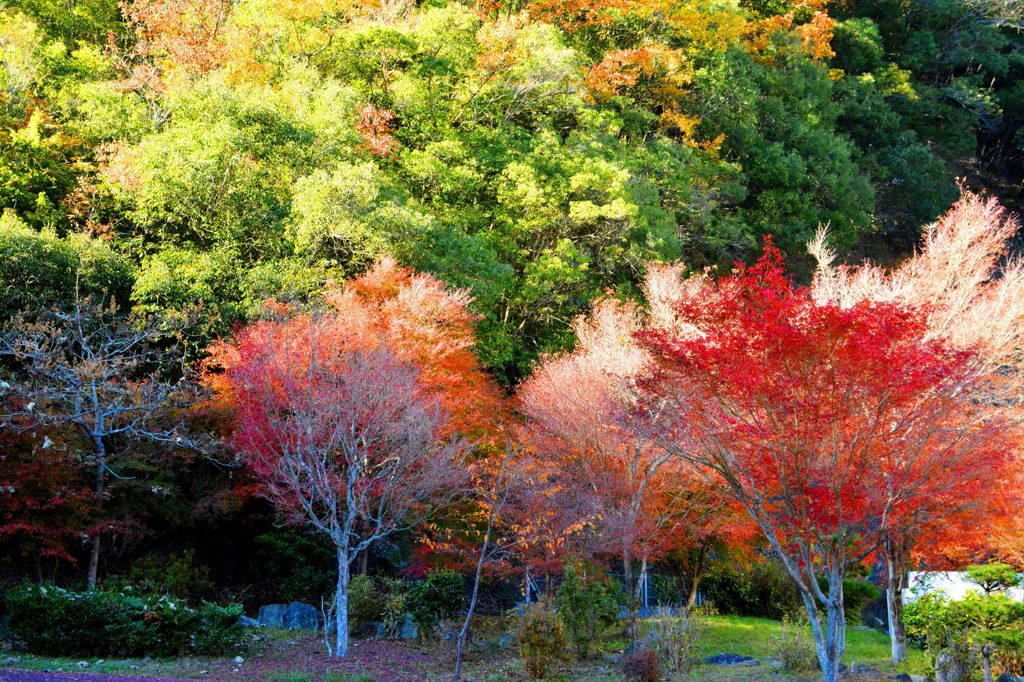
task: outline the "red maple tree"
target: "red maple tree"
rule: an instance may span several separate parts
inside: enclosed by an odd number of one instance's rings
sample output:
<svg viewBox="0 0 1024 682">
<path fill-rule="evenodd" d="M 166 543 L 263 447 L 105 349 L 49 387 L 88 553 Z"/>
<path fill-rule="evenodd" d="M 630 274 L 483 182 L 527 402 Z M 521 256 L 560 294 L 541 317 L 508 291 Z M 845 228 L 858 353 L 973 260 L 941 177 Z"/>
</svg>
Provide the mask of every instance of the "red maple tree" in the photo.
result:
<svg viewBox="0 0 1024 682">
<path fill-rule="evenodd" d="M 967 191 L 945 216 L 925 228 L 919 250 L 892 270 L 867 263 L 852 267 L 834 265 L 835 255 L 826 246 L 827 233 L 822 230 L 809 247 L 819 262 L 811 290 L 816 300 L 849 308 L 872 300 L 920 307 L 924 311 L 927 337 L 968 351 L 972 371 L 980 376 L 973 386 L 974 399 L 1009 422 L 1020 423 L 1019 395 L 1024 382 L 1024 369 L 1021 365 L 1024 333 L 1024 259 L 1010 255 L 1010 247 L 1021 225 L 995 200 Z M 931 509 L 922 508 L 906 527 L 893 527 L 884 544 L 892 657 L 894 664 L 906 659 L 906 640 L 902 619 L 902 593 L 907 584 L 907 571 L 913 560 L 931 566 L 959 567 L 992 557 L 1019 561 L 1024 547 L 1024 532 L 1017 508 L 1022 488 L 1020 461 L 1009 460 L 1000 470 L 982 467 L 990 479 L 989 493 L 978 497 L 936 498 Z"/>
<path fill-rule="evenodd" d="M 848 569 L 872 554 L 890 529 L 908 527 L 923 511 L 941 508 L 939 500 L 974 499 L 986 493 L 989 473 L 1007 459 L 1006 434 L 995 417 L 969 396 L 978 378 L 970 350 L 954 349 L 928 336 L 925 313 L 898 304 L 866 301 L 846 308 L 816 301 L 808 289 L 795 286 L 786 275 L 779 253 L 768 239 L 762 260 L 717 281 L 696 277 L 673 304 L 674 317 L 658 328 L 639 334 L 642 346 L 656 358 L 658 370 L 646 386 L 644 413 L 660 417 L 662 443 L 674 453 L 714 472 L 762 531 L 783 569 L 797 586 L 809 616 L 825 681 L 837 680 L 846 640 L 842 580 Z"/>
</svg>

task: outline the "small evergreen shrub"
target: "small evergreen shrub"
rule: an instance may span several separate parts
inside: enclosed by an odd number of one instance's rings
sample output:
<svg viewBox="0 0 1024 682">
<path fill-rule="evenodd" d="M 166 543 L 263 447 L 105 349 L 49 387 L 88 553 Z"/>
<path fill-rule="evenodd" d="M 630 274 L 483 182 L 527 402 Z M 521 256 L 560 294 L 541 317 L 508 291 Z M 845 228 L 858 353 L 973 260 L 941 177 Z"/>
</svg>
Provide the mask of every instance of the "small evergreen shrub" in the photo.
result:
<svg viewBox="0 0 1024 682">
<path fill-rule="evenodd" d="M 565 658 L 566 641 L 562 622 L 552 610 L 543 604 L 530 604 L 523 607 L 522 611 L 516 620 L 516 635 L 524 668 L 528 675 L 534 679 L 543 679 L 547 677 L 552 666 Z"/>
<path fill-rule="evenodd" d="M 6 605 L 10 632 L 25 643 L 33 653 L 60 656 L 66 655 L 135 657 L 144 656 L 178 656 L 186 654 L 221 654 L 238 646 L 243 636 L 239 621 L 243 609 L 240 605 L 219 606 L 206 602 L 194 608 L 177 599 L 166 596 L 139 596 L 127 591 L 122 593 L 98 591 L 78 593 L 49 585 L 24 585 L 8 591 Z"/>
<path fill-rule="evenodd" d="M 589 655 L 591 645 L 597 640 L 603 629 L 615 624 L 620 608 L 621 589 L 617 582 L 606 576 L 599 566 L 580 560 L 573 560 L 566 564 L 563 582 L 556 591 L 555 602 L 558 614 L 565 625 L 578 657 L 582 660 Z"/>
<path fill-rule="evenodd" d="M 626 682 L 659 682 L 661 678 L 661 668 L 658 653 L 650 649 L 635 649 L 625 655 L 623 661 L 623 672 Z"/>
<path fill-rule="evenodd" d="M 371 577 L 366 575 L 357 575 L 350 580 L 348 591 L 348 605 L 349 627 L 350 633 L 354 634 L 359 632 L 361 627 L 364 623 L 383 620 L 385 606 L 383 597 L 378 590 Z"/>
<path fill-rule="evenodd" d="M 405 605 L 417 626 L 422 636 L 430 636 L 441 621 L 454 618 L 462 612 L 465 599 L 465 581 L 462 575 L 453 571 L 432 571 L 422 580 L 415 584 L 406 596 Z"/>
</svg>

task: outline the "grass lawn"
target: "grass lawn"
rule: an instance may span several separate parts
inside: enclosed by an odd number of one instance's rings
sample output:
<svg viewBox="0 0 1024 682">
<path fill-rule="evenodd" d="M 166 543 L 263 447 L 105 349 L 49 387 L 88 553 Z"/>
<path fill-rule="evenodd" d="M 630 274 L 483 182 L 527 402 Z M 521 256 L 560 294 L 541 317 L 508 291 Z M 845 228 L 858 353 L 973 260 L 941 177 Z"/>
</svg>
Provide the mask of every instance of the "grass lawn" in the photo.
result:
<svg viewBox="0 0 1024 682">
<path fill-rule="evenodd" d="M 776 641 L 782 630 L 781 622 L 767 619 L 719 615 L 709 619 L 708 630 L 698 644 L 698 654 L 702 657 L 719 653 L 730 653 L 754 657 L 764 661 L 772 659 Z M 907 662 L 895 668 L 890 662 L 890 644 L 887 636 L 874 630 L 849 627 L 847 631 L 846 652 L 843 660 L 850 666 L 856 663 L 868 665 L 890 675 L 900 672 L 922 675 L 927 665 L 925 652 L 913 647 L 909 648 Z M 787 679 L 787 677 L 757 677 L 753 672 L 756 668 L 743 670 L 700 665 L 691 679 L 725 680 Z M 789 679 L 817 679 L 819 675 L 812 674 L 806 675 L 789 675 Z"/>
<path fill-rule="evenodd" d="M 135 660 L 131 661 L 55 658 L 13 654 L 0 656 L 0 667 L 117 673 L 184 679 L 202 679 L 232 682 L 444 682 L 451 679 L 453 655 L 451 643 L 423 645 L 402 641 L 366 640 L 357 642 L 346 660 L 329 659 L 324 653 L 321 641 L 311 635 L 268 630 L 243 654 L 244 663 L 235 663 L 232 656 L 221 659 Z M 697 680 L 712 682 L 808 682 L 821 678 L 812 670 L 800 673 L 789 672 L 770 665 L 783 624 L 772 620 L 731 616 L 713 616 L 695 654 L 702 658 L 710 654 L 729 653 L 759 658 L 761 665 L 749 667 L 695 665 L 688 673 L 675 676 L 670 681 Z M 496 645 L 501 626 L 496 621 L 487 623 L 467 656 L 467 682 L 523 682 L 527 679 L 514 649 L 502 649 Z M 867 664 L 879 672 L 850 679 L 882 680 L 896 672 L 922 674 L 926 664 L 924 652 L 911 648 L 909 661 L 896 669 L 889 664 L 889 639 L 881 633 L 857 628 L 847 630 L 847 650 L 844 660 L 848 665 Z M 620 668 L 613 657 L 598 655 L 586 662 L 565 664 L 549 678 L 560 682 L 622 682 Z M 620 634 L 594 648 L 607 653 L 622 647 Z M 79 668 L 78 661 L 88 661 L 89 668 Z"/>
</svg>

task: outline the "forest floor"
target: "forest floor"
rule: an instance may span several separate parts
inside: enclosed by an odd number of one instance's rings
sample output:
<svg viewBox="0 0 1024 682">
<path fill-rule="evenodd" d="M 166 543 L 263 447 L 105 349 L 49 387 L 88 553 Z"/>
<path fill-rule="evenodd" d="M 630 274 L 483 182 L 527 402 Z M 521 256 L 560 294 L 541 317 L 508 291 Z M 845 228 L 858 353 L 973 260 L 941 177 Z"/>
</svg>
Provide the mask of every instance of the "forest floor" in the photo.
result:
<svg viewBox="0 0 1024 682">
<path fill-rule="evenodd" d="M 153 677 L 164 681 L 205 679 L 228 682 L 439 682 L 450 680 L 454 662 L 452 643 L 421 644 L 406 641 L 358 640 L 352 643 L 350 656 L 340 660 L 326 656 L 322 641 L 311 634 L 268 630 L 256 636 L 239 663 L 235 658 L 205 658 L 112 660 L 53 658 L 13 654 L 0 657 L 0 682 L 152 682 Z M 701 657 L 725 652 L 759 659 L 756 665 L 726 666 L 696 665 L 687 672 L 667 678 L 673 681 L 704 680 L 711 682 L 801 682 L 819 679 L 821 674 L 785 672 L 773 658 L 782 626 L 778 621 L 728 616 L 714 616 L 698 645 L 696 654 Z M 924 652 L 912 651 L 909 662 L 897 669 L 888 664 L 889 645 L 886 635 L 869 630 L 853 629 L 848 631 L 846 661 L 868 670 L 846 679 L 865 681 L 892 679 L 898 673 L 922 674 L 925 664 Z M 518 682 L 528 680 L 515 649 L 500 648 L 497 637 L 481 636 L 470 650 L 464 667 L 467 682 Z M 621 682 L 621 667 L 613 651 L 622 643 L 610 637 L 589 661 L 560 664 L 549 679 L 561 682 Z"/>
</svg>

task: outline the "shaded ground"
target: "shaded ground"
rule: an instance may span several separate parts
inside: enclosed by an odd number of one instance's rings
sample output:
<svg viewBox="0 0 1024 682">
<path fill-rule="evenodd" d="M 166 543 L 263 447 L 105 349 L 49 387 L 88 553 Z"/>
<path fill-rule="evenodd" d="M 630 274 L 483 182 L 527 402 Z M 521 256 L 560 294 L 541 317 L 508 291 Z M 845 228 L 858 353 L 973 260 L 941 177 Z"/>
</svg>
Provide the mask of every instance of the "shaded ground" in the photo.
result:
<svg viewBox="0 0 1024 682">
<path fill-rule="evenodd" d="M 22 670 L 0 670 L 0 682 L 182 682 L 188 680 L 214 680 L 222 682 L 450 682 L 454 659 L 452 643 L 418 644 L 410 641 L 360 640 L 353 642 L 349 656 L 341 660 L 326 656 L 322 642 L 314 635 L 280 631 L 260 631 L 241 653 L 243 660 L 240 664 L 234 658 L 157 660 L 112 660 L 49 658 L 22 654 L 0 655 L 0 667 Z M 687 672 L 668 678 L 672 682 L 694 681 L 717 682 L 808 682 L 821 679 L 813 670 L 797 673 L 784 671 L 772 664 L 781 624 L 770 620 L 715 615 L 697 646 L 696 656 L 725 652 L 756 657 L 761 663 L 752 667 L 698 665 Z M 515 649 L 497 645 L 505 623 L 483 623 L 469 652 L 465 669 L 467 682 L 524 682 L 528 680 Z M 852 629 L 848 633 L 846 662 L 868 664 L 873 671 L 846 679 L 868 681 L 891 680 L 894 672 L 921 672 L 925 660 L 921 651 L 912 651 L 911 661 L 897 669 L 887 664 L 889 639 L 877 632 Z M 551 678 L 559 682 L 619 682 L 623 679 L 616 651 L 621 651 L 622 638 L 610 637 L 596 644 L 592 660 L 559 664 Z M 88 663 L 84 671 L 79 664 Z"/>
<path fill-rule="evenodd" d="M 11 670 L 0 670 L 0 682 L 130 682 L 182 682 L 170 680 L 166 678 L 138 677 L 99 675 L 91 673 L 52 673 L 37 671 Z"/>
</svg>

